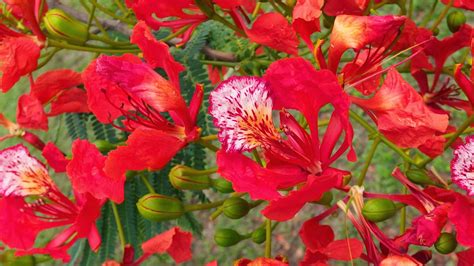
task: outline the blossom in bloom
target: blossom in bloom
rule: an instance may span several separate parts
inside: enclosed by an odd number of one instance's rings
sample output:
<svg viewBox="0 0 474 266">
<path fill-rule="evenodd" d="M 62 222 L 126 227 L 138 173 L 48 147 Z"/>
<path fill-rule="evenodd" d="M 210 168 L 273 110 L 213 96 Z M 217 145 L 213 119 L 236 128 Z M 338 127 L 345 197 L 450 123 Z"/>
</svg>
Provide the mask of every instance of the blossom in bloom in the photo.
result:
<svg viewBox="0 0 474 266">
<path fill-rule="evenodd" d="M 323 9 L 324 13 L 330 16 L 347 15 L 362 15 L 365 10 L 368 6 L 369 2 L 368 0 L 327 0 L 325 4 Z"/>
<path fill-rule="evenodd" d="M 295 55 L 298 53 L 298 47 L 299 41 L 294 30 L 284 16 L 276 12 L 272 12 L 270 13 L 262 14 L 257 18 L 250 29 L 245 29 L 245 31 L 250 40 L 256 43 L 261 44 L 282 52 Z"/>
<path fill-rule="evenodd" d="M 454 183 L 456 184 L 467 192 L 469 196 L 474 196 L 474 136 L 470 136 L 466 138 L 466 143 L 458 146 L 453 152 L 454 153 L 454 157 L 451 162 L 451 177 Z"/>
<path fill-rule="evenodd" d="M 334 240 L 335 236 L 331 227 L 327 225 L 320 225 L 318 219 L 310 219 L 304 223 L 299 233 L 302 240 L 306 247 L 306 251 L 304 259 L 300 263 L 300 265 L 326 265 L 328 260 L 336 260 L 351 261 L 360 257 L 363 251 L 363 245 L 358 239 L 352 238 L 348 239 Z"/>
<path fill-rule="evenodd" d="M 457 252 L 456 255 L 458 259 L 458 266 L 469 266 L 474 264 L 474 248 L 472 248 L 459 252 Z"/>
<path fill-rule="evenodd" d="M 129 54 L 121 56 L 101 56 L 92 62 L 83 73 L 83 79 L 88 95 L 88 102 L 89 108 L 96 116 L 98 120 L 104 123 L 111 123 L 121 129 L 130 133 L 126 144 L 109 153 L 105 165 L 106 173 L 116 179 L 120 179 L 127 170 L 159 169 L 165 166 L 178 151 L 199 137 L 200 130 L 196 125 L 196 121 L 203 95 L 203 88 L 199 84 L 188 107 L 180 92 L 178 75 L 184 68 L 172 58 L 167 45 L 152 38 L 148 28 L 142 23 L 138 23 L 134 30 L 131 40 L 141 48 L 148 63 L 143 62 L 136 56 Z M 169 77 L 169 81 L 156 73 L 153 68 L 162 68 Z M 166 111 L 174 122 L 171 122 L 161 114 Z M 118 117 L 123 117 L 118 125 L 115 121 Z"/>
<path fill-rule="evenodd" d="M 239 259 L 234 262 L 234 266 L 287 266 L 289 265 L 288 261 L 284 258 L 280 257 L 278 257 L 274 259 L 272 258 L 257 258 L 253 260 L 245 258 Z"/>
<path fill-rule="evenodd" d="M 405 81 L 399 73 L 394 69 L 390 69 L 384 83 L 380 89 L 376 92 L 372 98 L 367 99 L 363 99 L 352 97 L 352 101 L 369 112 L 376 122 L 379 130 L 390 140 L 402 148 L 419 148 L 424 152 L 431 156 L 437 156 L 442 150 L 431 151 L 429 144 L 438 141 L 444 143 L 444 137 L 437 135 L 444 133 L 448 126 L 448 116 L 444 114 L 439 114 L 432 111 L 426 106 L 423 99 L 409 83 Z"/>
<path fill-rule="evenodd" d="M 336 76 L 329 71 L 316 71 L 310 63 L 301 58 L 278 60 L 271 65 L 264 78 L 250 77 L 233 77 L 223 82 L 210 94 L 210 112 L 219 131 L 218 137 L 222 144 L 222 149 L 217 155 L 218 172 L 225 178 L 232 182 L 236 192 L 248 192 L 253 199 L 269 200 L 270 204 L 261 212 L 269 218 L 282 221 L 292 218 L 306 202 L 318 200 L 324 192 L 342 184 L 342 179 L 346 172 L 328 167 L 351 146 L 352 128 L 348 120 L 349 99 L 337 82 Z M 327 105 L 332 105 L 335 110 L 330 118 L 328 128 L 321 142 L 319 138 L 318 119 L 319 109 Z M 267 162 L 265 168 L 240 153 L 261 148 Z M 309 134 L 287 110 L 296 109 L 305 117 L 310 129 Z M 272 110 L 280 110 L 280 126 L 286 138 L 282 136 L 275 127 L 272 117 Z M 286 196 L 281 196 L 278 190 L 292 187 L 301 183 L 305 184 L 297 190 L 293 190 Z M 356 159 L 351 147 L 348 158 Z M 343 132 L 344 136 L 339 146 L 336 145 Z M 295 93 L 288 94 L 289 89 Z"/>
<path fill-rule="evenodd" d="M 117 192 L 107 191 L 107 185 L 96 187 L 97 183 L 81 183 L 82 173 L 77 172 L 83 169 L 102 169 L 104 160 L 82 160 L 90 155 L 93 159 L 98 150 L 85 140 L 74 141 L 73 157 L 74 165 L 69 164 L 68 168 L 74 191 L 75 201 L 73 201 L 61 192 L 50 177 L 46 168 L 40 161 L 30 155 L 26 147 L 22 145 L 17 145 L 0 151 L 0 219 L 3 225 L 0 230 L 0 240 L 11 248 L 15 248 L 18 254 L 47 254 L 66 261 L 70 258 L 66 251 L 80 238 L 87 238 L 92 250 L 97 250 L 101 242 L 100 237 L 95 223 L 100 215 L 100 210 L 107 197 Z M 39 232 L 56 227 L 66 227 L 47 244 L 40 248 L 32 247 Z M 97 177 L 101 173 L 96 173 L 90 178 L 101 178 L 103 182 L 112 181 L 106 176 Z M 77 147 L 82 147 L 81 154 L 77 154 Z"/>
<path fill-rule="evenodd" d="M 163 27 L 170 28 L 173 32 L 182 31 L 184 32 L 180 35 L 182 39 L 179 43 L 183 44 L 189 40 L 195 28 L 208 19 L 207 17 L 192 0 L 172 1 L 168 0 L 164 1 L 160 0 L 126 0 L 127 6 L 132 9 L 139 20 L 145 21 L 148 26 L 155 30 L 157 30 Z M 167 19 L 174 16 L 174 19 Z"/>
<path fill-rule="evenodd" d="M 474 10 L 474 2 L 473 2 L 470 0 L 441 0 L 441 2 L 447 5 L 448 3 L 452 2 L 452 6 L 458 8 L 460 8 L 468 10 Z"/>
<path fill-rule="evenodd" d="M 47 10 L 47 4 L 43 4 L 43 13 L 39 14 L 39 6 L 40 0 L 5 0 L 6 7 L 17 19 L 22 21 L 26 27 L 32 31 L 34 35 L 28 35 L 16 32 L 8 28 L 4 25 L 0 23 L 0 72 L 2 76 L 0 83 L 0 87 L 3 92 L 7 92 L 21 77 L 30 73 L 36 69 L 41 50 L 44 45 L 45 37 L 38 24 L 44 14 Z"/>
<path fill-rule="evenodd" d="M 293 9 L 293 18 L 292 25 L 294 29 L 301 37 L 307 44 L 312 50 L 314 47 L 310 37 L 312 33 L 320 31 L 320 23 L 319 19 L 322 14 L 321 8 L 325 2 L 322 0 L 298 0 L 295 5 Z"/>
</svg>

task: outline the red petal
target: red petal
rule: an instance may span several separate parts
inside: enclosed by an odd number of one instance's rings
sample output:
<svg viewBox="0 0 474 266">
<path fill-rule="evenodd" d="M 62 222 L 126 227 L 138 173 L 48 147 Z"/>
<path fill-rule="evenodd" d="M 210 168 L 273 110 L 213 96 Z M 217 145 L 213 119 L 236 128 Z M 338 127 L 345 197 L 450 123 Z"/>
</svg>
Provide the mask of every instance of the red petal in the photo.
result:
<svg viewBox="0 0 474 266">
<path fill-rule="evenodd" d="M 116 150 L 109 152 L 107 160 L 105 164 L 105 172 L 112 178 L 117 179 L 121 179 L 128 169 L 137 171 L 146 170 L 158 170 L 165 166 L 174 156 L 185 145 L 184 141 L 161 131 L 145 128 L 137 128 L 129 137 L 126 143 L 126 146 L 119 146 Z"/>
<path fill-rule="evenodd" d="M 26 204 L 22 198 L 16 197 L 2 197 L 0 200 L 0 222 L 2 225 L 0 228 L 0 240 L 11 248 L 28 249 L 33 246 L 37 235 L 44 227 L 40 226 L 41 222 L 30 209 L 25 206 Z"/>
<path fill-rule="evenodd" d="M 174 259 L 176 263 L 181 263 L 190 260 L 192 256 L 191 252 L 191 248 L 192 234 L 188 232 L 182 230 L 178 227 L 174 227 L 169 230 L 158 235 L 148 240 L 142 244 L 142 248 L 144 253 L 151 254 L 156 254 L 154 253 L 162 254 L 166 252 Z"/>
<path fill-rule="evenodd" d="M 351 48 L 355 50 L 359 50 L 370 44 L 375 47 L 388 47 L 395 40 L 400 28 L 405 22 L 406 18 L 397 16 L 359 16 L 341 15 L 336 17 L 330 39 L 329 60 L 329 69 L 336 73 L 342 53 Z"/>
<path fill-rule="evenodd" d="M 307 44 L 310 48 L 314 47 L 310 37 L 312 33 L 320 31 L 320 23 L 319 19 L 322 13 L 321 8 L 324 4 L 324 0 L 298 0 L 293 10 L 293 21 L 292 25 L 295 30 Z"/>
<path fill-rule="evenodd" d="M 42 152 L 43 157 L 47 160 L 49 166 L 51 166 L 54 170 L 54 171 L 58 173 L 66 171 L 66 167 L 69 162 L 69 161 L 61 151 L 54 143 L 50 142 L 48 142 L 44 147 L 42 151 Z"/>
<path fill-rule="evenodd" d="M 131 38 L 131 42 L 138 45 L 141 50 L 143 51 L 143 55 L 149 65 L 153 68 L 160 68 L 164 69 L 167 75 L 172 82 L 175 87 L 178 88 L 180 87 L 179 78 L 179 73 L 184 70 L 184 66 L 174 60 L 174 59 L 170 53 L 168 45 L 161 41 L 157 41 L 152 34 L 150 30 L 145 23 L 141 21 L 135 25 Z"/>
<path fill-rule="evenodd" d="M 452 2 L 452 6 L 457 8 L 461 8 L 469 10 L 473 10 L 474 12 L 474 2 L 471 1 L 473 0 L 441 0 L 441 2 L 447 5 L 448 3 Z"/>
<path fill-rule="evenodd" d="M 223 177 L 232 182 L 234 190 L 238 192 L 247 192 L 252 199 L 272 200 L 281 196 L 276 189 L 285 188 L 303 181 L 307 177 L 298 169 L 293 169 L 293 172 L 289 169 L 284 169 L 287 171 L 274 171 L 263 168 L 255 162 L 240 153 L 227 153 L 220 150 L 217 154 L 217 159 L 218 171 Z"/>
<path fill-rule="evenodd" d="M 327 0 L 325 4 L 323 9 L 324 13 L 330 16 L 347 15 L 362 15 L 368 5 L 369 1 L 367 0 Z"/>
<path fill-rule="evenodd" d="M 31 88 L 31 94 L 37 98 L 42 104 L 46 103 L 66 89 L 76 87 L 82 83 L 82 81 L 80 73 L 67 69 L 61 69 L 49 71 L 41 75 L 35 80 L 34 84 Z"/>
<path fill-rule="evenodd" d="M 267 207 L 261 213 L 270 219 L 280 221 L 285 221 L 293 218 L 296 214 L 307 202 L 319 200 L 324 192 L 328 191 L 333 188 L 342 184 L 342 172 L 332 169 L 328 169 L 319 176 L 314 176 L 312 175 L 308 176 L 308 182 L 298 190 L 291 191 L 287 196 L 271 201 Z"/>
<path fill-rule="evenodd" d="M 40 129 L 46 131 L 48 130 L 48 119 L 40 102 L 40 101 L 33 96 L 25 94 L 20 97 L 18 101 L 17 118 L 17 122 L 21 127 L 35 129 Z"/>
<path fill-rule="evenodd" d="M 274 13 L 267 13 L 259 16 L 254 23 L 251 29 L 246 31 L 247 34 L 250 40 L 256 43 L 267 46 L 282 52 L 295 55 L 298 53 L 298 46 L 299 42 L 295 32 L 284 16 L 279 13 L 272 12 Z"/>
<path fill-rule="evenodd" d="M 13 87 L 14 84 L 23 76 L 30 73 L 36 69 L 38 59 L 40 55 L 40 46 L 29 36 L 22 35 L 18 37 L 7 37 L 0 36 L 0 72 L 2 75 L 0 85 L 3 92 L 6 92 Z"/>
<path fill-rule="evenodd" d="M 124 189 L 125 175 L 111 177 L 105 174 L 103 168 L 104 168 L 107 157 L 102 155 L 97 148 L 86 140 L 76 140 L 72 145 L 72 159 L 67 166 L 67 172 L 71 180 L 74 191 L 81 193 L 89 193 L 98 199 L 110 199 L 117 203 L 122 203 L 124 196 Z"/>
<path fill-rule="evenodd" d="M 109 77 L 98 72 L 97 67 L 97 59 L 90 63 L 88 67 L 84 71 L 82 75 L 88 98 L 88 104 L 90 109 L 101 123 L 109 123 L 122 115 L 121 107 L 125 111 L 133 109 L 130 103 L 126 92 L 116 84 L 109 80 Z M 141 62 L 139 58 L 133 55 L 126 54 L 120 57 L 115 57 L 116 60 L 123 60 L 123 61 L 139 63 Z"/>
<path fill-rule="evenodd" d="M 355 259 L 360 257 L 363 251 L 363 245 L 358 239 L 353 238 L 349 239 L 343 239 L 334 241 L 329 244 L 323 253 L 331 259 L 347 261 L 351 261 Z"/>
<path fill-rule="evenodd" d="M 142 62 L 134 62 L 120 58 L 109 56 L 100 56 L 97 60 L 97 65 L 96 69 L 98 74 L 105 78 L 109 82 L 120 88 L 138 102 L 144 102 L 148 104 L 156 110 L 160 112 L 175 111 L 180 111 L 184 116 L 186 113 L 186 106 L 178 88 L 158 74 L 148 65 Z"/>
<path fill-rule="evenodd" d="M 421 266 L 424 265 L 412 259 L 406 255 L 405 256 L 397 255 L 391 255 L 381 261 L 379 266 Z"/>
<path fill-rule="evenodd" d="M 65 113 L 86 113 L 90 112 L 87 103 L 87 93 L 82 89 L 76 88 L 72 88 L 60 94 L 60 96 L 51 102 L 51 109 L 49 113 L 46 114 L 49 116 L 54 116 Z"/>
<path fill-rule="evenodd" d="M 458 259 L 458 266 L 470 266 L 474 265 L 474 248 L 472 248 L 459 252 L 457 252 L 456 255 Z"/>
<path fill-rule="evenodd" d="M 38 24 L 41 20 L 41 16 L 37 13 L 40 11 L 36 9 L 40 6 L 35 4 L 39 1 L 29 0 L 6 0 L 4 1 L 7 5 L 8 9 L 12 9 L 11 10 L 14 16 L 25 22 L 26 26 L 30 28 L 36 36 L 37 35 L 40 39 L 44 39 L 44 36 Z M 47 3 L 45 1 L 43 8 L 43 15 L 48 9 Z"/>
<path fill-rule="evenodd" d="M 456 200 L 453 205 L 449 213 L 449 220 L 455 225 L 457 234 L 456 235 L 457 241 L 462 245 L 472 247 L 474 246 L 474 230 L 471 229 L 474 223 L 474 201 L 470 198 L 460 195 L 458 195 Z"/>
<path fill-rule="evenodd" d="M 320 249 L 327 247 L 330 243 L 334 241 L 334 233 L 331 227 L 327 225 L 320 225 L 319 220 L 315 219 L 310 219 L 305 222 L 301 228 L 299 234 L 303 242 L 308 250 L 315 252 Z"/>
<path fill-rule="evenodd" d="M 300 58 L 293 58 L 275 61 L 268 69 L 264 77 L 270 84 L 270 97 L 273 99 L 274 109 L 294 109 L 300 111 L 305 117 L 308 122 L 314 147 L 312 148 L 317 151 L 322 151 L 317 159 L 327 165 L 338 157 L 349 147 L 350 149 L 348 156 L 350 160 L 355 160 L 355 154 L 352 149 L 352 142 L 353 130 L 348 118 L 348 114 L 350 102 L 348 97 L 339 84 L 335 75 L 328 70 L 316 71 L 312 65 L 304 59 Z M 330 104 L 335 108 L 333 113 L 327 130 L 320 148 L 319 145 L 318 122 L 319 110 L 324 106 Z M 336 142 L 342 136 L 342 131 L 345 131 L 344 140 L 337 151 L 333 152 Z M 288 95 L 288 91 L 294 92 Z"/>
</svg>

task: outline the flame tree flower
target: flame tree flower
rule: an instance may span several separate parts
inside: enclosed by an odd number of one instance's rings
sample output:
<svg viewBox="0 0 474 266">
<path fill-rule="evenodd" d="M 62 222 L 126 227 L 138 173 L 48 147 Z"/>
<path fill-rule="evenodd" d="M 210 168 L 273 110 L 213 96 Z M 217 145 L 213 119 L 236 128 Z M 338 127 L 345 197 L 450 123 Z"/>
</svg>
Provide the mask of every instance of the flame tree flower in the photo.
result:
<svg viewBox="0 0 474 266">
<path fill-rule="evenodd" d="M 454 157 L 451 163 L 451 170 L 452 178 L 453 182 L 466 191 L 467 191 L 469 196 L 474 196 L 474 140 L 474 136 L 470 136 L 466 138 L 466 143 L 458 146 L 454 151 Z"/>
<path fill-rule="evenodd" d="M 142 49 L 147 63 L 143 62 L 136 56 L 129 54 L 121 56 L 101 56 L 92 62 L 83 73 L 83 79 L 88 95 L 88 104 L 90 109 L 102 123 L 111 123 L 120 129 L 130 133 L 125 146 L 120 146 L 115 150 L 110 152 L 105 165 L 105 172 L 116 179 L 122 178 L 124 173 L 128 170 L 160 169 L 165 166 L 174 155 L 188 143 L 199 138 L 200 130 L 196 125 L 197 116 L 203 95 L 203 88 L 199 84 L 188 107 L 180 92 L 179 73 L 185 68 L 173 59 L 166 44 L 155 40 L 147 26 L 142 22 L 136 25 L 131 40 Z M 155 72 L 153 68 L 162 68 L 169 77 L 169 81 Z M 166 111 L 174 122 L 171 122 L 162 115 Z M 121 125 L 116 125 L 114 120 L 122 116 Z"/>
<path fill-rule="evenodd" d="M 306 202 L 317 200 L 327 191 L 334 187 L 341 186 L 343 177 L 347 172 L 332 168 L 329 166 L 350 147 L 348 157 L 354 161 L 355 155 L 351 148 L 352 128 L 348 120 L 349 99 L 337 82 L 336 76 L 329 71 L 316 71 L 305 59 L 298 58 L 277 61 L 270 66 L 264 78 L 250 77 L 234 77 L 222 82 L 210 95 L 210 112 L 219 131 L 219 138 L 222 144 L 222 149 L 217 155 L 218 173 L 233 183 L 234 190 L 238 192 L 248 192 L 251 198 L 271 201 L 269 205 L 263 210 L 263 214 L 271 219 L 282 221 L 292 218 Z M 319 140 L 318 118 L 319 110 L 329 104 L 334 110 L 323 138 Z M 266 167 L 260 165 L 243 155 L 242 152 L 252 151 L 261 147 L 266 159 Z M 311 133 L 306 131 L 288 111 L 291 109 L 299 111 L 307 121 Z M 277 130 L 272 118 L 272 110 L 278 110 L 280 114 L 280 127 L 284 135 Z M 294 187 L 298 184 L 302 185 L 299 189 L 291 191 L 287 196 L 282 196 L 277 190 Z M 343 134 L 342 142 L 335 151 L 337 142 Z M 289 89 L 295 93 L 288 94 Z"/>
<path fill-rule="evenodd" d="M 96 225 L 96 221 L 100 215 L 100 210 L 106 199 L 110 198 L 119 203 L 123 200 L 123 185 L 107 177 L 102 170 L 105 162 L 105 156 L 102 156 L 95 146 L 84 140 L 78 140 L 73 143 L 73 157 L 67 166 L 67 171 L 71 181 L 75 200 L 70 199 L 60 191 L 49 175 L 45 165 L 30 155 L 26 147 L 22 145 L 17 145 L 0 151 L 0 220 L 3 225 L 0 230 L 0 240 L 11 248 L 15 248 L 18 254 L 48 254 L 55 258 L 69 261 L 68 249 L 80 238 L 87 238 L 92 250 L 98 250 L 101 240 Z M 58 227 L 66 227 L 45 246 L 40 248 L 33 247 L 36 238 L 41 231 Z"/>
</svg>

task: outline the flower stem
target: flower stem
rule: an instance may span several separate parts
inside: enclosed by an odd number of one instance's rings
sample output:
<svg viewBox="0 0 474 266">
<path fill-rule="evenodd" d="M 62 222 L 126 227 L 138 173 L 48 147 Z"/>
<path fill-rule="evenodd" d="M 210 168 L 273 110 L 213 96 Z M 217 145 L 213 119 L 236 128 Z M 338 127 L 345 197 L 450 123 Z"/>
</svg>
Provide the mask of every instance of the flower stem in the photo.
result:
<svg viewBox="0 0 474 266">
<path fill-rule="evenodd" d="M 453 4 L 453 0 L 450 0 L 448 4 L 445 7 L 442 12 L 438 17 L 431 28 L 431 31 L 434 31 L 439 25 L 445 17 L 449 11 Z"/>
<path fill-rule="evenodd" d="M 200 60 L 201 63 L 209 65 L 219 66 L 234 67 L 240 64 L 239 62 L 230 62 L 222 61 L 204 60 Z"/>
<path fill-rule="evenodd" d="M 125 248 L 126 242 L 125 236 L 122 223 L 119 216 L 117 207 L 115 203 L 111 201 L 110 202 L 113 212 L 114 216 L 117 227 L 117 232 L 118 230 L 119 237 L 121 244 L 122 250 Z"/>
<path fill-rule="evenodd" d="M 271 256 L 271 245 L 272 239 L 271 241 L 272 231 L 272 226 L 271 221 L 272 220 L 268 219 L 266 221 L 266 233 L 265 250 L 265 256 L 266 258 L 270 258 Z"/>
<path fill-rule="evenodd" d="M 406 208 L 404 205 L 401 209 L 400 224 L 400 233 L 403 234 L 405 232 L 406 228 Z M 408 188 L 404 187 L 403 192 L 403 194 L 405 194 L 407 193 L 407 189 Z"/>
<path fill-rule="evenodd" d="M 358 180 L 357 184 L 358 186 L 362 186 L 364 182 L 366 174 L 373 158 L 377 148 L 381 140 L 380 137 L 376 137 L 373 141 L 365 162 L 364 167 L 363 167 Z"/>
<path fill-rule="evenodd" d="M 438 0 L 434 0 L 434 1 L 430 10 L 420 25 L 420 27 L 425 27 L 431 19 L 434 12 L 439 1 Z"/>
<path fill-rule="evenodd" d="M 147 188 L 150 193 L 156 193 L 155 189 L 153 187 L 150 183 L 147 178 L 144 174 L 140 174 L 140 177 L 142 181 Z"/>
<path fill-rule="evenodd" d="M 201 204 L 193 204 L 185 205 L 184 209 L 186 213 L 187 212 L 190 212 L 200 210 L 205 210 L 215 208 L 220 206 L 223 204 L 224 200 L 214 202 Z"/>
<path fill-rule="evenodd" d="M 97 53 L 110 53 L 114 54 L 131 53 L 140 53 L 140 49 L 115 49 L 107 47 L 93 46 L 85 46 L 87 45 L 81 46 L 73 45 L 68 43 L 57 41 L 52 39 L 48 39 L 48 41 L 47 46 L 61 48 L 71 50 L 81 51 Z"/>
</svg>

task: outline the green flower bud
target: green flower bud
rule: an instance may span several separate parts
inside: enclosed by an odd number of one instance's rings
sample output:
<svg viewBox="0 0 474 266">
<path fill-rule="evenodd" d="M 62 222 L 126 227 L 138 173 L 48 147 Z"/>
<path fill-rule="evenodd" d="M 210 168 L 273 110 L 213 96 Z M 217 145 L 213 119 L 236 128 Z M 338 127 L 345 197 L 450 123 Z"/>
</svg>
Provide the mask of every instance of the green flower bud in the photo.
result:
<svg viewBox="0 0 474 266">
<path fill-rule="evenodd" d="M 236 197 L 232 197 L 225 200 L 222 206 L 223 206 L 223 212 L 226 217 L 233 219 L 237 219 L 241 218 L 246 215 L 249 211 L 250 208 L 248 203 L 246 200 Z"/>
<path fill-rule="evenodd" d="M 440 32 L 439 28 L 436 28 L 432 30 L 433 36 L 438 36 Z"/>
<path fill-rule="evenodd" d="M 162 221 L 176 219 L 184 214 L 184 207 L 182 203 L 179 199 L 159 194 L 151 193 L 146 195 L 139 199 L 137 203 L 137 207 L 140 214 L 146 219 L 157 222 Z"/>
<path fill-rule="evenodd" d="M 290 7 L 294 7 L 295 6 L 297 1 L 295 0 L 286 0 L 286 4 Z"/>
<path fill-rule="evenodd" d="M 171 183 L 176 189 L 185 190 L 203 190 L 209 188 L 211 185 L 211 180 L 207 174 L 202 174 L 203 171 L 198 170 L 182 165 L 177 165 L 171 169 L 169 173 L 169 179 Z"/>
<path fill-rule="evenodd" d="M 376 199 L 371 199 L 366 202 L 362 210 L 362 215 L 368 220 L 374 222 L 380 222 L 390 218 L 396 214 L 397 208 L 395 204 L 391 201 L 387 199 L 379 198 L 374 198 Z"/>
<path fill-rule="evenodd" d="M 460 27 L 466 23 L 466 17 L 463 12 L 462 12 L 458 10 L 451 12 L 447 17 L 447 24 L 449 29 L 452 33 L 457 32 L 460 28 Z"/>
<path fill-rule="evenodd" d="M 98 148 L 101 153 L 107 153 L 112 150 L 116 148 L 116 145 L 109 142 L 105 140 L 97 140 L 92 143 Z"/>
<path fill-rule="evenodd" d="M 328 206 L 330 206 L 333 199 L 333 195 L 331 191 L 326 191 L 322 196 L 320 200 L 312 202 L 313 203 Z"/>
<path fill-rule="evenodd" d="M 59 9 L 51 9 L 44 15 L 44 24 L 49 34 L 57 38 L 67 40 L 71 42 L 81 44 L 87 40 L 88 32 L 88 28 L 86 24 L 76 19 L 63 11 Z"/>
<path fill-rule="evenodd" d="M 222 247 L 227 247 L 232 246 L 238 243 L 245 238 L 245 237 L 239 234 L 239 233 L 232 229 L 224 229 L 222 228 L 217 230 L 215 233 L 214 239 L 217 244 L 218 245 Z"/>
<path fill-rule="evenodd" d="M 444 254 L 448 254 L 452 252 L 456 249 L 458 243 L 457 243 L 455 235 L 451 233 L 449 233 L 443 232 L 439 237 L 435 244 L 434 243 L 435 248 L 439 253 Z"/>
<path fill-rule="evenodd" d="M 416 184 L 423 185 L 433 185 L 434 183 L 432 179 L 427 175 L 426 171 L 419 169 L 411 169 L 406 172 L 406 174 L 407 178 L 412 182 Z"/>
<path fill-rule="evenodd" d="M 253 242 L 258 243 L 256 244 L 260 244 L 264 242 L 265 242 L 266 238 L 266 230 L 263 228 L 258 228 L 252 233 L 251 237 Z"/>
<path fill-rule="evenodd" d="M 218 179 L 213 179 L 212 182 L 212 186 L 218 191 L 222 193 L 229 193 L 234 192 L 233 188 L 232 187 L 232 183 L 224 179 L 220 178 Z"/>
<path fill-rule="evenodd" d="M 35 258 L 32 256 L 28 255 L 19 257 L 14 255 L 14 251 L 12 250 L 8 250 L 1 254 L 0 255 L 0 265 L 9 266 L 32 266 L 36 265 Z"/>
</svg>

